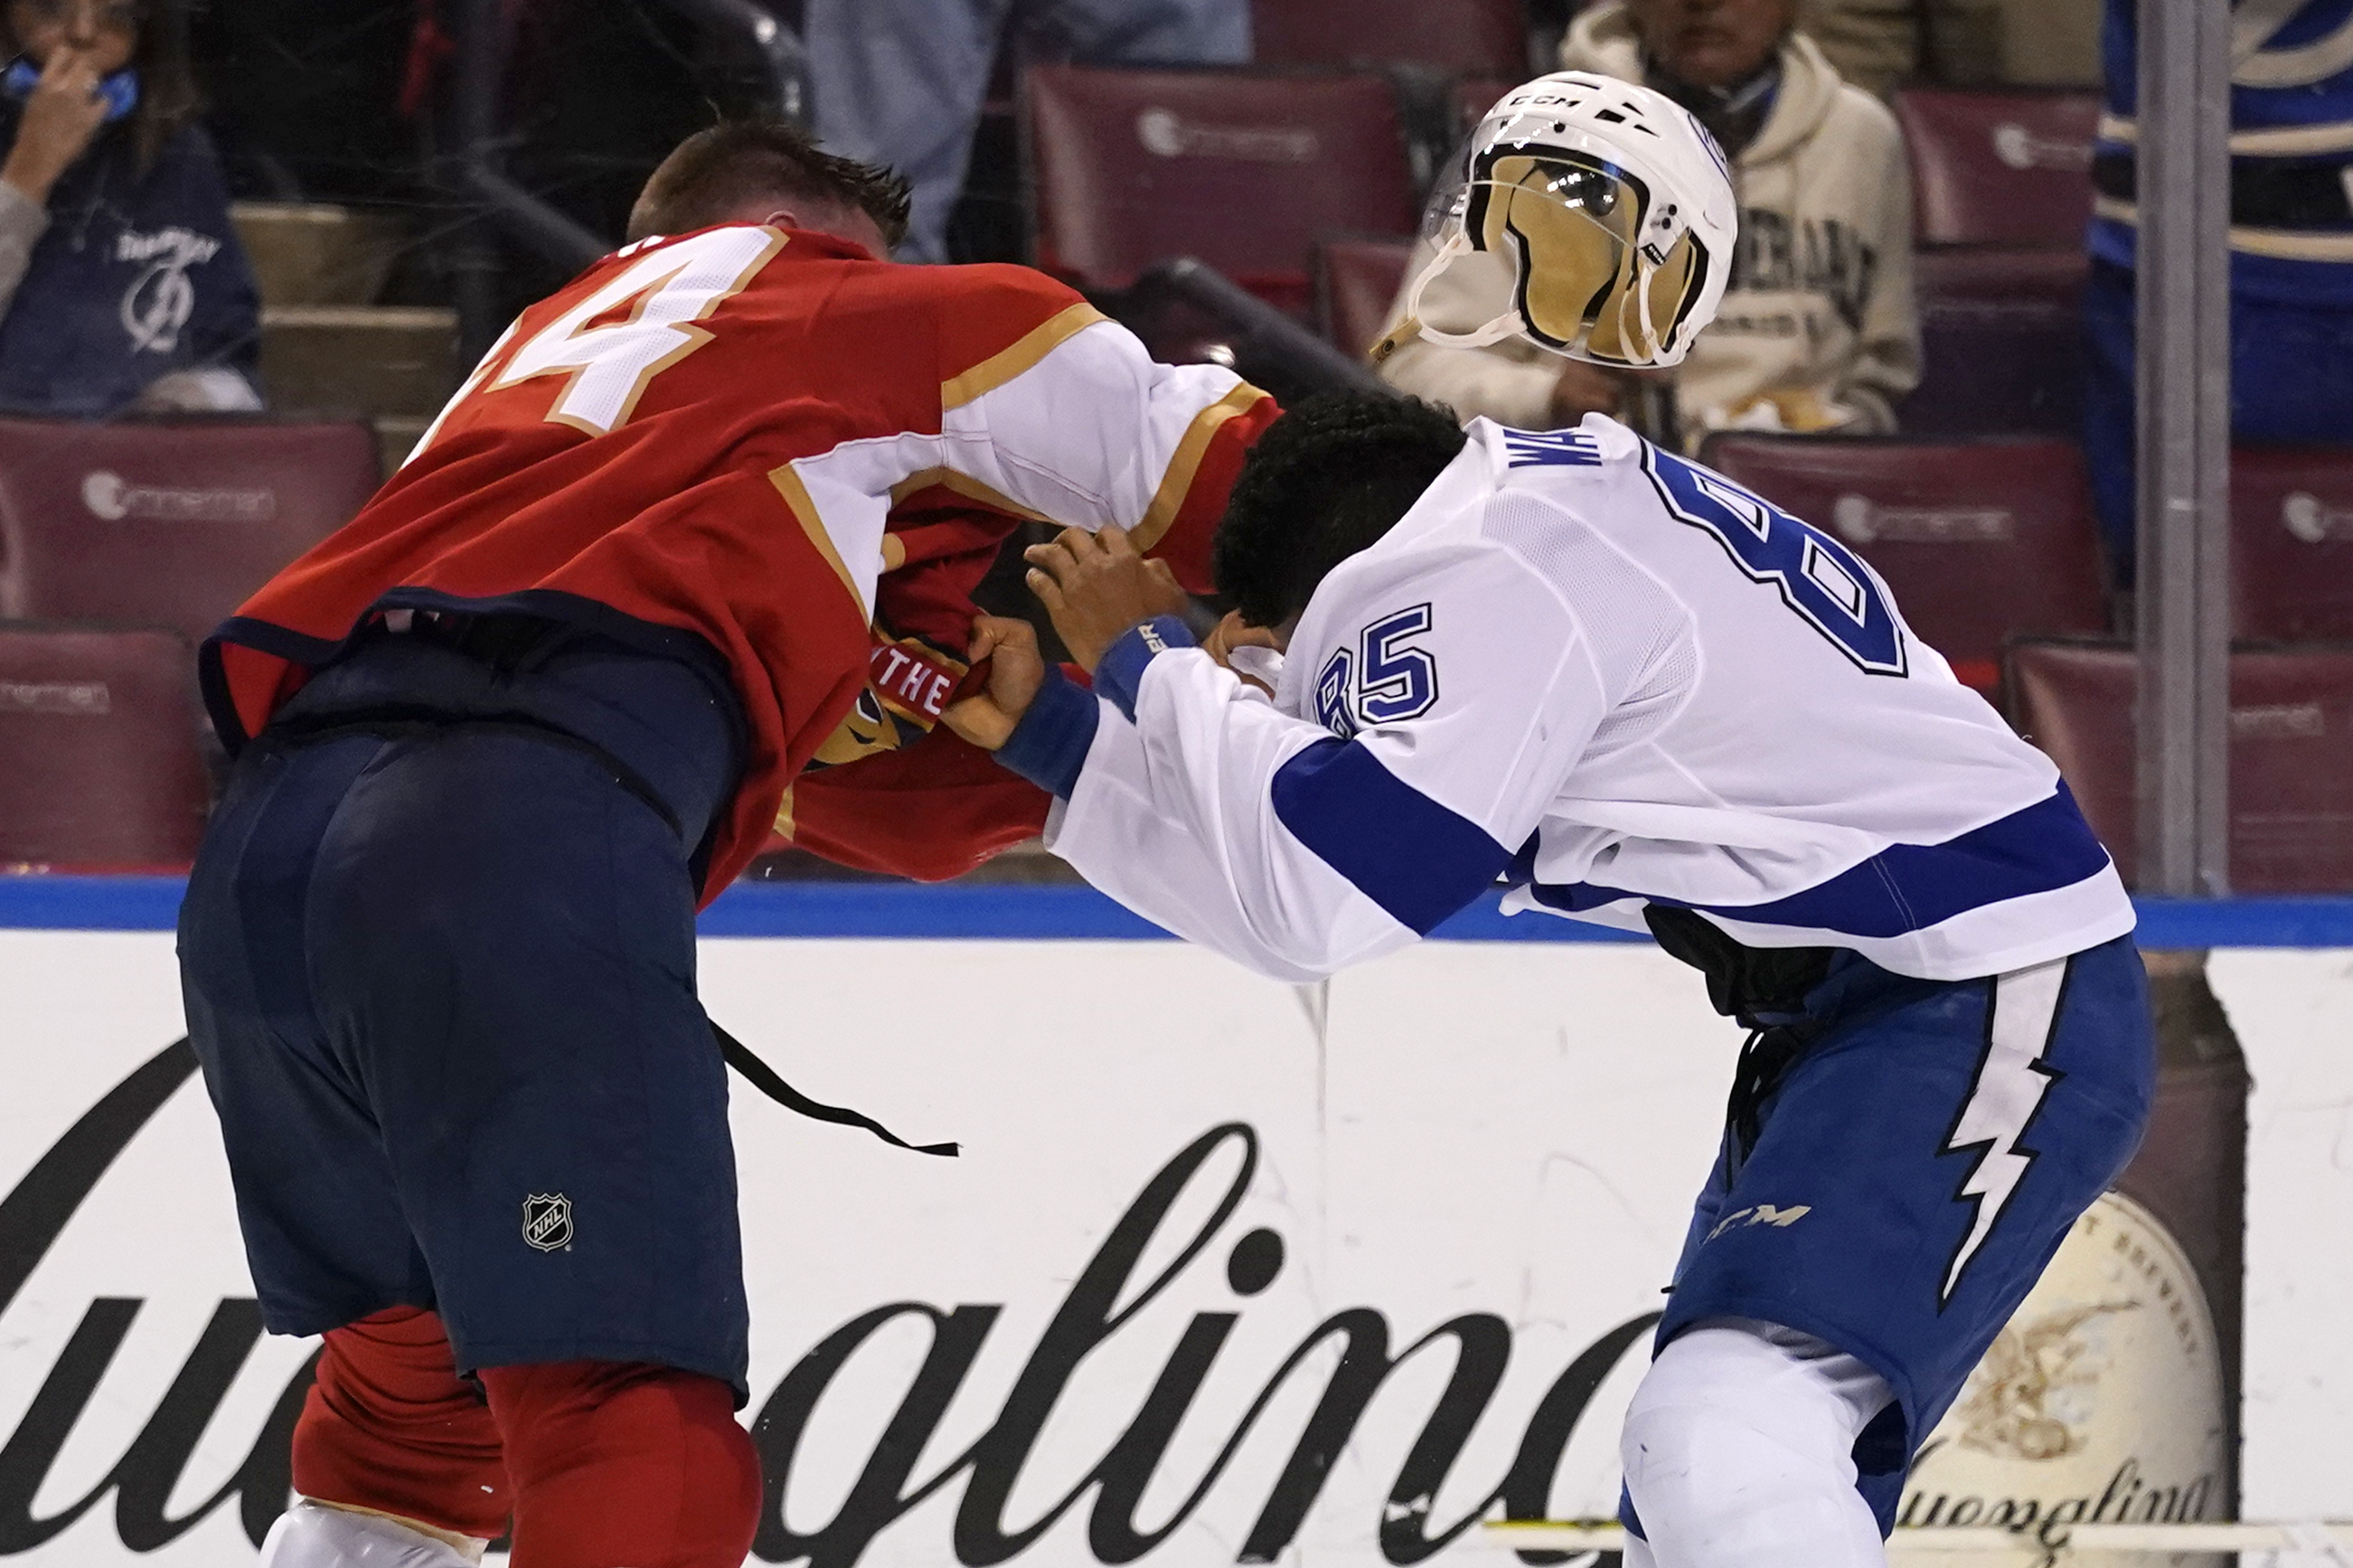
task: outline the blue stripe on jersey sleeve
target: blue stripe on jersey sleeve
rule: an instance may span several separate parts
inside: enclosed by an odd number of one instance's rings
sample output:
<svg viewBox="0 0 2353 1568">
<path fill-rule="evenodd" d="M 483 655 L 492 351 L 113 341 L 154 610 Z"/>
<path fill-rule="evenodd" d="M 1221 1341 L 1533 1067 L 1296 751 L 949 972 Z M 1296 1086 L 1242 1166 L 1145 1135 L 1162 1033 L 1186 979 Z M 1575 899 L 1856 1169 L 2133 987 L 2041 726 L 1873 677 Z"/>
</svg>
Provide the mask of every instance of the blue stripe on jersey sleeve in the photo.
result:
<svg viewBox="0 0 2353 1568">
<path fill-rule="evenodd" d="M 1510 853 L 1476 825 L 1398 780 L 1361 742 L 1325 739 L 1310 745 L 1285 763 L 1272 780 L 1271 796 L 1277 817 L 1292 835 L 1398 921 L 1422 936 L 1483 892 L 1510 861 Z"/>
<path fill-rule="evenodd" d="M 1162 616 L 1135 626 L 1114 641 L 1101 658 L 1094 672 L 1095 690 L 1114 702 L 1128 720 L 1134 722 L 1139 684 L 1151 659 L 1163 652 L 1197 646 L 1186 624 L 1173 616 Z"/>
<path fill-rule="evenodd" d="M 2051 797 L 1939 845 L 1895 845 L 1818 885 L 1781 899 L 1749 906 L 1695 904 L 1589 883 L 1531 886 L 1537 902 L 1577 913 L 1628 898 L 1694 909 L 1745 922 L 1834 931 L 1866 938 L 1893 938 L 1931 927 L 1967 910 L 2074 885 L 2100 872 L 2110 862 L 2063 781 Z"/>
<path fill-rule="evenodd" d="M 1067 678 L 1059 667 L 1049 665 L 1044 682 L 1005 743 L 995 754 L 997 763 L 1062 799 L 1070 799 L 1099 728 L 1099 702 L 1092 693 Z"/>
</svg>

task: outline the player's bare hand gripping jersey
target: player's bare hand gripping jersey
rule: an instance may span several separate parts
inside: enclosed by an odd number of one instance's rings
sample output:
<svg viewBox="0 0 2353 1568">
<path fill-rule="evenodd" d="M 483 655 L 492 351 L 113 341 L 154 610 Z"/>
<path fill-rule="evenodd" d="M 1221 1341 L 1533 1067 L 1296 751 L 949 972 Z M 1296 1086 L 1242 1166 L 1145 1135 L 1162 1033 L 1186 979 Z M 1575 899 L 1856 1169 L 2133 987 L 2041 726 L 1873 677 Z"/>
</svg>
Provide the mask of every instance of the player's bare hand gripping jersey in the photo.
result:
<svg viewBox="0 0 2353 1568">
<path fill-rule="evenodd" d="M 1098 885 L 1152 919 L 1280 978 L 1313 978 L 1414 940 L 1504 876 L 1511 910 L 1541 910 L 1641 929 L 1644 900 L 1696 909 L 1751 946 L 1843 945 L 1897 973 L 1940 980 L 2002 973 L 2082 950 L 2132 930 L 2135 916 L 2116 872 L 2049 763 L 1906 629 L 1883 584 L 1847 549 L 1736 486 L 1593 415 L 1577 430 L 1533 436 L 1475 420 L 1465 450 L 1386 539 L 1336 568 L 1306 608 L 1270 703 L 1197 650 L 1126 637 L 1098 668 L 1095 734 L 1049 843 Z"/>
<path fill-rule="evenodd" d="M 727 660 L 753 731 L 747 774 L 712 856 L 706 897 L 730 881 L 766 838 L 789 784 L 869 695 L 880 723 L 892 707 L 930 718 L 957 672 L 872 646 L 878 575 L 908 560 L 908 542 L 885 531 L 895 500 L 944 490 L 1002 515 L 1133 528 L 1201 587 L 1207 542 L 1242 451 L 1273 411 L 1261 394 L 1217 367 L 1166 367 L 1066 287 L 1024 268 L 892 266 L 823 235 L 736 224 L 631 245 L 521 315 L 461 388 L 406 465 L 354 521 L 261 589 L 206 649 L 207 694 L 225 740 L 237 746 L 375 614 L 391 608 L 512 609 L 580 620 L 625 637 L 642 627 L 695 632 Z"/>
</svg>

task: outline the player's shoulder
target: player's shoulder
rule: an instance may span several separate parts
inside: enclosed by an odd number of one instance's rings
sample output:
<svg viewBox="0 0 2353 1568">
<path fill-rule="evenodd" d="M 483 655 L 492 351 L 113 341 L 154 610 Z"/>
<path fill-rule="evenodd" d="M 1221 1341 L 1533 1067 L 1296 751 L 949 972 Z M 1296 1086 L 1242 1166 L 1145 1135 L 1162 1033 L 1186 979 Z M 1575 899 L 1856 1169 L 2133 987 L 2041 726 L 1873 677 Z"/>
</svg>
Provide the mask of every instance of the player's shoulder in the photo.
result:
<svg viewBox="0 0 2353 1568">
<path fill-rule="evenodd" d="M 1480 418 L 1466 426 L 1466 455 L 1485 482 L 1479 526 L 1491 534 L 1499 523 L 1517 520 L 1518 525 L 1542 527 L 1548 518 L 1591 523 L 1622 509 L 1620 498 L 1629 482 L 1639 484 L 1649 451 L 1648 444 L 1625 426 L 1597 414 L 1572 427 L 1546 430 L 1519 429 Z"/>
<path fill-rule="evenodd" d="M 1036 269 L 1013 264 L 976 264 L 908 268 L 925 274 L 936 304 L 935 321 L 944 378 L 948 380 L 1006 357 L 1009 363 L 1033 363 L 1071 336 L 1109 320 L 1073 288 Z"/>
<path fill-rule="evenodd" d="M 1335 598 L 1382 599 L 1405 587 L 1493 605 L 1500 616 L 1525 612 L 1530 600 L 1546 603 L 1558 599 L 1557 591 L 1526 552 L 1494 526 L 1499 507 L 1524 499 L 1523 510 L 1548 521 L 1569 521 L 1569 514 L 1546 499 L 1519 496 L 1498 479 L 1502 470 L 1493 447 L 1474 429 L 1461 454 L 1429 486 L 1412 509 L 1379 542 L 1343 562 L 1327 581 Z"/>
<path fill-rule="evenodd" d="M 1662 500 L 1656 477 L 1656 465 L 1679 461 L 1606 416 L 1591 415 L 1575 428 L 1530 432 L 1475 420 L 1469 432 L 1488 487 L 1461 528 L 1562 599 L 1579 621 L 1652 614 L 1678 621 L 1656 548 Z"/>
<path fill-rule="evenodd" d="M 977 264 L 905 268 L 903 271 L 919 276 L 949 319 L 969 324 L 986 336 L 1025 322 L 1034 325 L 1076 309 L 1092 311 L 1083 296 L 1072 287 L 1037 269 L 1014 264 Z"/>
<path fill-rule="evenodd" d="M 707 294 L 715 300 L 733 300 L 746 294 L 762 295 L 805 273 L 809 258 L 806 246 L 796 251 L 792 241 L 801 237 L 767 225 L 731 223 L 670 234 L 645 235 L 591 262 L 539 304 L 555 300 L 576 302 L 599 293 L 610 285 L 620 285 L 634 292 L 681 289 Z M 790 252 L 797 265 L 788 269 L 771 265 Z M 859 259 L 871 270 L 876 265 L 861 256 Z M 846 256 L 821 259 L 849 260 Z"/>
<path fill-rule="evenodd" d="M 1633 431 L 1605 416 L 1592 413 L 1577 426 L 1547 430 L 1524 429 L 1502 425 L 1484 417 L 1472 419 L 1465 427 L 1470 443 L 1481 449 L 1497 487 L 1543 490 L 1562 486 L 1580 489 L 1621 475 L 1641 462 L 1646 445 Z"/>
</svg>

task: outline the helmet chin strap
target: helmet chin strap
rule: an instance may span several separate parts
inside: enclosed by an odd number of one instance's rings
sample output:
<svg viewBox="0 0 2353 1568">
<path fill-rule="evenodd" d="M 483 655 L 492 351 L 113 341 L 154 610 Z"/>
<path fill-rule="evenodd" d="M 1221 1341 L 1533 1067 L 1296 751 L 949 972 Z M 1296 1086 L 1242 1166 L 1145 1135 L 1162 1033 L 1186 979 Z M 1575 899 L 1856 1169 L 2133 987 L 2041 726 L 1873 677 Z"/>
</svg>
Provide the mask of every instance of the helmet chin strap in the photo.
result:
<svg viewBox="0 0 2353 1568">
<path fill-rule="evenodd" d="M 1640 361 L 1630 361 L 1637 369 L 1657 364 L 1662 348 L 1650 310 L 1650 289 L 1657 269 L 1639 248 L 1634 251 L 1634 276 L 1631 298 L 1622 292 L 1618 303 L 1619 326 L 1621 342 L 1630 342 L 1640 347 Z M 1630 306 L 1634 307 L 1641 336 L 1635 337 L 1629 333 L 1627 319 Z"/>
<path fill-rule="evenodd" d="M 1466 236 L 1459 227 L 1443 242 L 1409 289 L 1398 338 L 1403 338 L 1407 322 L 1412 324 L 1423 338 L 1445 347 L 1482 348 L 1522 333 L 1525 325 L 1515 307 L 1467 332 L 1450 332 L 1434 328 L 1420 319 L 1420 303 L 1426 289 L 1454 260 L 1475 250 Z"/>
</svg>

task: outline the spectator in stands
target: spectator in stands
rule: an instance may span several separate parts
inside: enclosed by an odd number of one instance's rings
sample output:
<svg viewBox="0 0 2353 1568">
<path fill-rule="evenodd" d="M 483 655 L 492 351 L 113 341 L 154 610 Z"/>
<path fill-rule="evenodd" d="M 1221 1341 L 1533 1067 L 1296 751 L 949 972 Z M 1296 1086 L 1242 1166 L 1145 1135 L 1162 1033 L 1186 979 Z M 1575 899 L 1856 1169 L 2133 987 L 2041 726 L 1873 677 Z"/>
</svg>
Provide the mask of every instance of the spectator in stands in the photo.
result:
<svg viewBox="0 0 2353 1568">
<path fill-rule="evenodd" d="M 1802 0 L 1799 24 L 1848 81 L 1883 98 L 1910 81 L 1968 88 L 1995 86 L 2093 87 L 2099 82 L 2099 0 Z"/>
<path fill-rule="evenodd" d="M 2240 6 L 2233 12 L 2230 213 L 2230 385 L 2232 435 L 2248 442 L 2353 444 L 2353 0 L 2289 2 Z M 2096 509 L 2118 586 L 2130 586 L 2135 577 L 2137 100 L 2136 9 L 2132 0 L 2109 0 L 2105 37 L 2108 113 L 2104 116 L 2093 169 L 2096 194 L 2084 307 L 2088 353 L 2085 395 L 2086 449 Z"/>
<path fill-rule="evenodd" d="M 1907 166 L 1897 125 L 1883 104 L 1841 79 L 1810 39 L 1794 29 L 1795 0 L 1613 0 L 1577 17 L 1560 48 L 1561 66 L 1644 82 L 1686 107 L 1715 134 L 1733 163 L 1741 231 L 1722 309 L 1675 375 L 1670 416 L 1637 418 L 1654 437 L 1694 444 L 1715 428 L 1870 435 L 1894 429 L 1894 405 L 1918 380 L 1919 349 L 1911 284 L 1911 205 Z M 1380 356 L 1380 374 L 1401 390 L 1514 426 L 1545 428 L 1574 424 L 1588 412 L 1635 415 L 1637 377 L 1546 354 L 1516 337 L 1485 349 L 1454 349 L 1409 338 Z M 1506 308 L 1509 268 L 1483 254 L 1466 258 L 1423 295 L 1422 317 L 1452 331 L 1487 321 Z M 1413 279 L 1429 258 L 1426 248 L 1407 268 Z"/>
<path fill-rule="evenodd" d="M 0 406 L 25 412 L 98 416 L 130 406 L 173 409 L 253 409 L 261 406 L 248 374 L 256 357 L 259 300 L 228 214 L 228 199 L 213 148 L 197 120 L 197 100 L 175 10 L 151 9 L 150 0 L 8 0 L 0 13 L 12 58 L 0 89 Z"/>
<path fill-rule="evenodd" d="M 907 238 L 895 253 L 898 260 L 945 262 L 948 224 L 960 195 L 991 70 L 1009 19 L 1024 29 L 1040 55 L 1106 65 L 1241 64 L 1250 56 L 1249 0 L 807 0 L 805 29 L 810 58 L 815 127 L 822 145 L 842 156 L 894 169 L 913 184 L 914 203 Z"/>
</svg>

